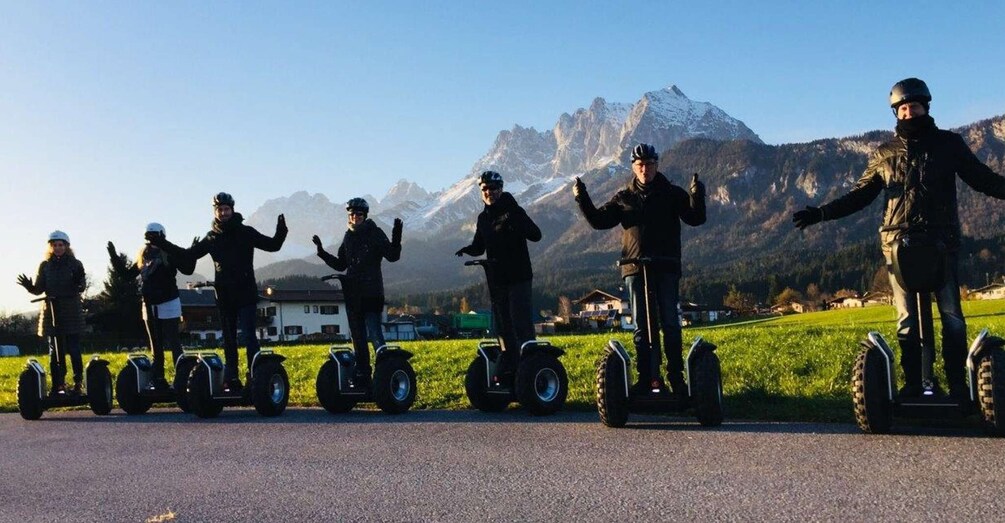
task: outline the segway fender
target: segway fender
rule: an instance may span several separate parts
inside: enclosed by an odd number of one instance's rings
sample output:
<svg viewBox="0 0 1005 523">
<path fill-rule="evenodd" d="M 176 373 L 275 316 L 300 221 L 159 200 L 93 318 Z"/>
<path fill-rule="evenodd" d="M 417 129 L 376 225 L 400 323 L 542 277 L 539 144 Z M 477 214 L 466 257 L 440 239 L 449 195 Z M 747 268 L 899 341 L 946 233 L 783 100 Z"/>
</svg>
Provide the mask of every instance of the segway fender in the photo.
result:
<svg viewBox="0 0 1005 523">
<path fill-rule="evenodd" d="M 620 369 L 624 377 L 624 398 L 629 398 L 629 388 L 628 384 L 629 378 L 628 368 L 631 358 L 628 352 L 625 348 L 619 341 L 610 339 L 605 349 L 605 357 L 612 355 L 616 355 L 620 361 Z M 611 372 L 609 368 L 607 372 Z"/>
<path fill-rule="evenodd" d="M 101 359 L 99 355 L 94 354 L 90 360 L 89 360 L 87 365 L 87 369 L 90 369 L 92 365 L 96 367 L 103 366 L 107 368 L 109 364 L 108 360 Z"/>
<path fill-rule="evenodd" d="M 520 350 L 521 360 L 529 357 L 538 352 L 550 355 L 556 358 L 558 358 L 565 354 L 563 350 L 554 346 L 547 340 L 531 340 L 523 343 Z"/>
<path fill-rule="evenodd" d="M 375 364 L 379 364 L 385 360 L 392 358 L 400 358 L 408 361 L 414 355 L 410 352 L 402 349 L 396 345 L 384 345 L 377 349 L 376 353 Z"/>
<path fill-rule="evenodd" d="M 137 388 L 137 393 L 145 389 L 149 385 L 150 379 L 150 375 L 152 368 L 152 363 L 145 353 L 132 353 L 127 356 L 127 363 L 132 366 L 135 370 L 137 378 L 136 382 Z"/>
<path fill-rule="evenodd" d="M 888 395 L 888 400 L 893 401 L 895 393 L 894 376 L 893 370 L 894 362 L 894 355 L 892 350 L 879 332 L 873 331 L 868 334 L 867 340 L 862 342 L 862 346 L 866 348 L 875 348 L 880 350 L 884 357 L 883 359 L 888 379 L 887 389 Z"/>
<path fill-rule="evenodd" d="M 276 361 L 281 362 L 285 360 L 285 356 L 277 354 L 270 350 L 260 350 L 254 357 L 252 363 L 252 369 L 256 368 L 260 364 L 266 361 Z"/>
<path fill-rule="evenodd" d="M 26 368 L 32 370 L 37 375 L 38 389 L 38 398 L 44 398 L 48 392 L 47 387 L 46 372 L 40 363 L 34 358 L 29 358 L 26 364 Z"/>
</svg>

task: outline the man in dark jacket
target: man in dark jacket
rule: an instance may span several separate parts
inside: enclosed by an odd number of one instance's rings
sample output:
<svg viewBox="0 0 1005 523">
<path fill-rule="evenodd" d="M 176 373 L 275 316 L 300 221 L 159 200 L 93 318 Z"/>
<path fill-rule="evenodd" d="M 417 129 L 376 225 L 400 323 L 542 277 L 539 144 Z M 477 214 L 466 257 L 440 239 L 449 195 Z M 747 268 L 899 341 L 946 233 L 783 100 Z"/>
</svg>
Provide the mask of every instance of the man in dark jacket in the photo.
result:
<svg viewBox="0 0 1005 523">
<path fill-rule="evenodd" d="M 478 216 L 475 234 L 471 244 L 458 250 L 455 255 L 481 256 L 484 252 L 491 264 L 485 269 L 496 329 L 502 339 L 503 351 L 497 370 L 499 376 L 515 372 L 522 344 L 535 338 L 532 314 L 531 295 L 533 273 L 526 241 L 538 242 L 541 238 L 541 231 L 516 201 L 510 193 L 503 191 L 503 180 L 501 175 L 494 171 L 484 171 L 479 177 L 480 194 L 485 207 Z"/>
<path fill-rule="evenodd" d="M 357 379 L 368 382 L 371 375 L 370 357 L 367 340 L 372 341 L 375 351 L 385 344 L 381 322 L 385 299 L 381 267 L 382 259 L 394 262 L 400 259 L 401 247 L 402 220 L 394 219 L 391 242 L 373 220 L 368 219 L 369 205 L 363 198 L 353 198 L 347 202 L 348 226 L 336 256 L 324 251 L 320 238 L 315 234 L 312 239 L 317 249 L 317 254 L 328 266 L 337 271 L 346 271 L 343 283 L 350 332 L 357 361 Z"/>
<path fill-rule="evenodd" d="M 258 291 L 253 268 L 253 256 L 256 248 L 271 252 L 280 251 L 288 232 L 283 214 L 278 216 L 275 236 L 271 238 L 244 224 L 242 215 L 233 211 L 234 200 L 230 194 L 220 192 L 213 198 L 214 216 L 211 229 L 204 238 L 187 249 L 182 248 L 167 241 L 165 237 L 157 233 L 147 233 L 146 238 L 151 244 L 162 249 L 170 255 L 182 259 L 190 258 L 192 262 L 208 254 L 214 260 L 216 297 L 221 316 L 225 362 L 225 390 L 236 390 L 242 387 L 238 374 L 237 332 L 239 328 L 246 338 L 249 370 L 254 357 L 259 349 L 255 326 Z"/>
<path fill-rule="evenodd" d="M 793 214 L 794 225 L 801 229 L 822 221 L 839 219 L 863 209 L 881 193 L 885 192 L 886 202 L 880 237 L 887 265 L 891 267 L 893 246 L 910 236 L 923 234 L 940 242 L 945 250 L 944 260 L 931 260 L 945 265 L 945 280 L 936 297 L 943 328 L 943 356 L 948 384 L 953 397 L 963 398 L 968 395 L 964 375 L 966 343 L 966 327 L 960 304 L 958 269 L 958 254 L 961 232 L 957 206 L 956 176 L 979 192 L 1005 200 L 1005 180 L 979 161 L 958 134 L 938 129 L 928 112 L 931 98 L 927 85 L 917 78 L 908 78 L 894 85 L 890 94 L 890 103 L 897 120 L 895 137 L 872 153 L 866 170 L 847 194 L 820 207 L 809 207 Z M 890 270 L 890 277 L 898 319 L 897 326 L 898 340 L 902 351 L 901 364 L 907 380 L 900 395 L 916 396 L 922 392 L 922 367 L 917 314 L 916 295 L 907 293 Z"/>
<path fill-rule="evenodd" d="M 683 379 L 682 338 L 679 311 L 679 282 L 681 274 L 680 221 L 695 227 L 706 222 L 705 187 L 694 174 L 689 192 L 671 183 L 657 168 L 658 155 L 653 145 L 639 144 L 631 153 L 633 177 L 610 201 L 598 208 L 594 206 L 583 182 L 577 178 L 572 191 L 584 217 L 594 229 L 608 229 L 622 225 L 622 258 L 648 257 L 654 260 L 648 267 L 648 283 L 656 297 L 660 313 L 659 321 L 664 333 L 667 362 L 667 381 L 675 394 L 686 395 L 686 386 Z M 659 332 L 652 332 L 652 347 L 649 338 L 645 290 L 641 268 L 638 264 L 622 265 L 621 272 L 629 291 L 635 326 L 633 339 L 637 354 L 636 363 L 640 381 L 634 385 L 636 391 L 646 390 L 658 376 L 652 376 L 650 368 L 650 350 L 660 351 Z"/>
</svg>

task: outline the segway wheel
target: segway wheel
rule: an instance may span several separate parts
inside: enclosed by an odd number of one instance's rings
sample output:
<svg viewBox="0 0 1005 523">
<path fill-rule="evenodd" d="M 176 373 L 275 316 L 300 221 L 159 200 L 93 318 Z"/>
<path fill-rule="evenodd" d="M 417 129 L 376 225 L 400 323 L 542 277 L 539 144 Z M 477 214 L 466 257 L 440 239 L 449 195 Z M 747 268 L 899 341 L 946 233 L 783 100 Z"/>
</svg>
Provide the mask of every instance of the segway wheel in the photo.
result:
<svg viewBox="0 0 1005 523">
<path fill-rule="evenodd" d="M 209 371 L 205 365 L 197 364 L 191 372 L 187 386 L 188 403 L 191 412 L 200 418 L 213 418 L 219 415 L 223 408 L 222 404 L 212 398 L 210 391 L 210 381 L 211 377 Z"/>
<path fill-rule="evenodd" d="M 278 416 L 284 412 L 289 400 L 289 381 L 287 373 L 281 362 L 268 360 L 259 365 L 254 372 L 252 387 L 252 398 L 256 411 L 261 415 L 267 417 Z"/>
<path fill-rule="evenodd" d="M 338 372 L 337 367 L 338 363 L 332 359 L 328 359 L 321 367 L 318 374 L 316 382 L 316 389 L 318 400 L 324 409 L 333 414 L 338 414 L 345 413 L 353 409 L 356 404 L 356 400 L 345 396 L 340 393 L 338 382 Z"/>
<path fill-rule="evenodd" d="M 197 360 L 193 358 L 186 358 L 181 361 L 176 368 L 173 382 L 173 386 L 176 402 L 178 406 L 182 411 L 187 413 L 192 411 L 189 405 L 187 390 L 191 372 L 197 363 Z"/>
<path fill-rule="evenodd" d="M 98 365 L 91 364 L 86 375 L 86 380 L 87 396 L 92 412 L 97 415 L 106 415 L 111 412 L 113 405 L 113 387 L 111 374 L 106 364 Z"/>
<path fill-rule="evenodd" d="M 568 391 L 568 380 L 565 368 L 557 358 L 549 354 L 539 353 L 533 355 L 518 366 L 516 377 L 516 391 L 519 402 L 531 413 L 538 416 L 554 414 L 564 407 Z"/>
<path fill-rule="evenodd" d="M 601 422 L 606 426 L 616 428 L 624 427 L 629 417 L 629 411 L 628 398 L 625 391 L 627 377 L 620 359 L 615 354 L 609 353 L 598 362 L 596 379 L 597 395 L 596 400 L 598 412 Z"/>
<path fill-rule="evenodd" d="M 36 420 L 40 418 L 45 411 L 42 399 L 39 395 L 39 377 L 37 373 L 30 369 L 25 368 L 19 376 L 17 392 L 17 399 L 19 412 L 22 418 L 26 420 Z"/>
<path fill-rule="evenodd" d="M 487 391 L 487 373 L 484 360 L 480 357 L 476 357 L 470 365 L 465 376 L 465 388 L 466 394 L 472 406 L 477 409 L 483 412 L 499 412 L 506 409 L 510 401 L 508 397 L 504 395 L 490 395 Z"/>
<path fill-rule="evenodd" d="M 892 406 L 888 396 L 889 377 L 884 362 L 885 357 L 880 350 L 874 347 L 866 347 L 859 354 L 854 365 L 852 373 L 852 395 L 856 421 L 859 427 L 863 432 L 875 434 L 884 434 L 890 431 L 892 424 Z"/>
<path fill-rule="evenodd" d="M 384 412 L 390 414 L 399 414 L 408 411 L 414 402 L 417 394 L 417 382 L 414 370 L 406 359 L 399 357 L 393 357 L 385 360 L 376 366 L 373 381 L 373 395 L 375 403 Z"/>
<path fill-rule="evenodd" d="M 715 353 L 707 352 L 699 356 L 693 367 L 692 384 L 692 399 L 694 403 L 696 418 L 702 426 L 718 426 L 722 424 L 723 416 L 721 369 L 719 360 Z"/>
<path fill-rule="evenodd" d="M 148 398 L 144 398 L 138 391 L 138 377 L 136 368 L 132 364 L 127 364 L 119 373 L 116 380 L 116 398 L 121 409 L 129 415 L 138 415 L 146 413 L 151 407 L 152 403 Z"/>
<path fill-rule="evenodd" d="M 1000 437 L 1005 436 L 1005 351 L 995 350 L 982 357 L 978 370 L 978 399 L 987 432 L 993 436 Z"/>
</svg>

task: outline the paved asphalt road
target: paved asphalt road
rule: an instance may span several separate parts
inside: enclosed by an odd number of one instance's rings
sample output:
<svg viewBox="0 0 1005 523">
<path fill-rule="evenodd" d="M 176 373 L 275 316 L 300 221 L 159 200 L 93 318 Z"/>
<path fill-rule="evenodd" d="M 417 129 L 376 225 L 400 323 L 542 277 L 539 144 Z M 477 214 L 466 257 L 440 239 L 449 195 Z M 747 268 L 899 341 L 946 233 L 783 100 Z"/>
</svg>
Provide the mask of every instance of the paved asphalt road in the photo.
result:
<svg viewBox="0 0 1005 523">
<path fill-rule="evenodd" d="M 389 416 L 367 410 L 337 417 L 316 409 L 290 409 L 280 418 L 264 419 L 247 409 L 237 409 L 207 422 L 168 409 L 133 418 L 118 413 L 98 418 L 87 412 L 48 412 L 40 421 L 25 422 L 16 414 L 0 414 L 0 521 L 140 521 L 173 513 L 176 521 L 321 521 L 344 520 L 422 521 L 532 520 L 676 521 L 699 520 L 864 520 L 1005 521 L 1005 441 L 985 438 L 979 428 L 908 428 L 893 436 L 866 436 L 850 425 L 748 422 L 730 422 L 715 430 L 705 430 L 687 418 L 636 417 L 627 429 L 606 429 L 591 412 L 563 413 L 551 418 L 533 418 L 518 409 L 498 414 L 434 411 Z"/>
</svg>

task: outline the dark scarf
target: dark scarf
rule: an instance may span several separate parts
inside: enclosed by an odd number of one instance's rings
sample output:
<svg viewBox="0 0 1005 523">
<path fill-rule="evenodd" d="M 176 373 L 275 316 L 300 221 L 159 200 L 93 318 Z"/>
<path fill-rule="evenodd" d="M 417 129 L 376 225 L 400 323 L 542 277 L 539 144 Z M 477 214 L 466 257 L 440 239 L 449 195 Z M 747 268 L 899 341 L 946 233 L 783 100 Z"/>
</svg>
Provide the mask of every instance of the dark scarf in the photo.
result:
<svg viewBox="0 0 1005 523">
<path fill-rule="evenodd" d="M 240 213 L 234 212 L 231 218 L 227 222 L 222 222 L 215 218 L 212 223 L 212 231 L 218 235 L 226 233 L 239 227 L 243 222 L 243 217 Z"/>
<path fill-rule="evenodd" d="M 637 177 L 633 177 L 633 189 L 641 198 L 644 202 L 648 197 L 649 195 L 653 193 L 653 189 L 656 183 L 656 179 L 654 176 L 653 180 L 646 184 L 641 183 Z"/>
<path fill-rule="evenodd" d="M 898 120 L 896 126 L 896 134 L 899 136 L 909 140 L 916 140 L 924 137 L 938 129 L 937 128 L 933 118 L 927 114 L 923 116 L 915 117 L 910 119 Z"/>
</svg>

